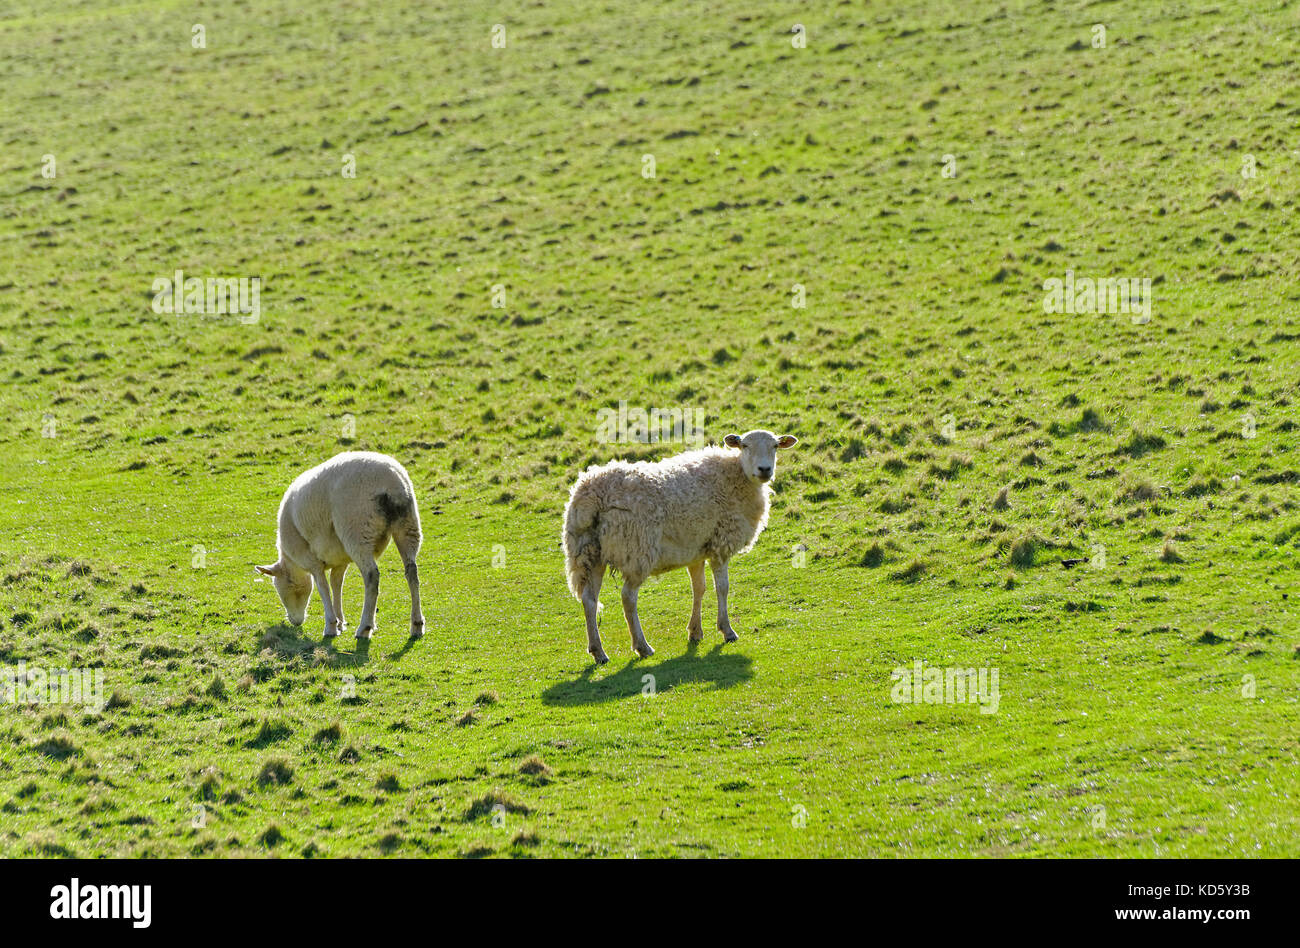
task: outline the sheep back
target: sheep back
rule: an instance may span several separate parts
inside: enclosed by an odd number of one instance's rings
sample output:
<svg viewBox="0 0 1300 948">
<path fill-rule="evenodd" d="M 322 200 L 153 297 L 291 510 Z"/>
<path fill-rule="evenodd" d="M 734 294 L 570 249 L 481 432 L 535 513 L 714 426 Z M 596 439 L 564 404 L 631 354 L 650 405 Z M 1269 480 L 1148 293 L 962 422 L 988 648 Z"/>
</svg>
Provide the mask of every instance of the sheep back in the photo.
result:
<svg viewBox="0 0 1300 948">
<path fill-rule="evenodd" d="M 389 456 L 373 452 L 344 452 L 298 476 L 286 491 L 281 504 L 279 519 L 281 551 L 300 563 L 305 552 L 329 565 L 338 565 L 352 558 L 347 551 L 369 548 L 377 555 L 384 549 L 393 530 L 399 528 L 418 538 L 420 530 L 417 504 L 410 477 L 400 463 Z"/>
<path fill-rule="evenodd" d="M 615 461 L 588 469 L 579 478 L 571 494 L 570 507 L 577 503 L 595 511 L 595 529 L 603 561 L 633 580 L 683 566 L 707 557 L 724 561 L 751 548 L 767 522 L 769 487 L 752 483 L 742 473 L 737 453 L 708 447 L 655 462 Z"/>
</svg>

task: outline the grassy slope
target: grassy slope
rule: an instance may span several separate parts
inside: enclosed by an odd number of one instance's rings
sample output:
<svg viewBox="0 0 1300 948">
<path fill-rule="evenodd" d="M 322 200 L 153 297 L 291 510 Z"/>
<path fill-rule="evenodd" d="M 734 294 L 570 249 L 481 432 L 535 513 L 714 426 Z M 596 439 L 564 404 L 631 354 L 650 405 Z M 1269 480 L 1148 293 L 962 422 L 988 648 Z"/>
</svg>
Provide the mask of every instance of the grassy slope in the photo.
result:
<svg viewBox="0 0 1300 948">
<path fill-rule="evenodd" d="M 929 13 L 921 3 L 800 10 L 810 46 L 791 48 L 789 7 L 758 2 L 742 17 L 696 3 L 658 14 L 643 5 L 551 3 L 511 11 L 505 50 L 488 46 L 495 5 L 350 3 L 336 20 L 306 4 L 231 5 L 199 16 L 186 4 L 0 4 L 0 660 L 102 667 L 122 703 L 94 717 L 73 709 L 0 709 L 0 852 L 102 854 L 920 854 L 1297 855 L 1296 623 L 1296 342 L 1294 10 L 1228 3 L 1203 13 L 1150 5 L 979 2 Z M 687 577 L 673 574 L 646 589 L 641 614 L 657 656 L 633 663 L 617 606 L 604 613 L 609 667 L 592 671 L 558 554 L 559 515 L 575 472 L 612 454 L 658 457 L 665 447 L 598 444 L 596 410 L 619 402 L 704 409 L 711 435 L 765 425 L 804 439 L 785 460 L 769 533 L 732 571 L 738 646 L 686 652 Z M 319 605 L 297 635 L 249 566 L 273 556 L 273 514 L 289 478 L 348 444 L 392 452 L 409 465 L 424 509 L 426 640 L 405 648 L 401 573 L 386 555 L 379 636 L 367 654 L 319 649 Z M 257 325 L 152 314 L 150 283 L 180 267 L 195 276 L 261 275 L 264 313 Z M 1042 281 L 1065 272 L 1157 280 L 1153 320 L 1043 314 Z M 1001 711 L 890 702 L 890 670 L 915 661 L 1000 668 Z M 1059 567 L 1105 545 L 1106 569 Z M 188 47 L 194 21 L 206 24 L 208 49 Z M 1088 46 L 1095 22 L 1108 24 L 1108 48 Z M 807 286 L 808 308 L 790 307 L 791 284 Z M 344 596 L 354 619 L 361 591 L 353 575 Z M 55 181 L 38 174 L 44 153 L 59 161 Z M 344 674 L 356 676 L 357 700 L 340 700 Z M 942 155 L 957 155 L 958 178 L 940 176 Z M 357 178 L 340 177 L 342 154 L 357 156 Z M 506 309 L 489 305 L 495 283 L 509 287 Z M 492 803 L 523 807 L 492 825 Z M 552 774 L 520 773 L 536 754 Z M 1034 563 L 1010 563 L 1016 540 Z"/>
</svg>

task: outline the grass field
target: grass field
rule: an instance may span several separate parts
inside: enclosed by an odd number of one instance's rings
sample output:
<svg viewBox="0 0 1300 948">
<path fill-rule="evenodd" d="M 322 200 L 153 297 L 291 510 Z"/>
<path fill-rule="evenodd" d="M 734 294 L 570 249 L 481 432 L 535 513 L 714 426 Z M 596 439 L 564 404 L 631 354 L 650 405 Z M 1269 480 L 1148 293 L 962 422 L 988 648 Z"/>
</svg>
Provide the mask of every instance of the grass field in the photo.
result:
<svg viewBox="0 0 1300 948">
<path fill-rule="evenodd" d="M 107 706 L 0 704 L 0 855 L 91 856 L 1300 856 L 1297 382 L 1299 378 L 1297 3 L 882 2 L 829 5 L 546 3 L 133 3 L 0 1 L 0 666 L 102 670 Z M 610 665 L 593 667 L 558 545 L 567 487 L 590 462 L 671 455 L 681 444 L 602 442 L 597 413 L 620 404 L 703 413 L 709 439 L 760 427 L 800 437 L 779 468 L 769 529 L 730 569 L 738 643 L 723 647 L 707 594 L 704 644 L 688 649 L 689 582 L 683 570 L 646 584 L 640 614 L 656 656 L 635 660 L 610 582 L 602 626 Z M 424 640 L 406 641 L 407 595 L 396 553 L 384 555 L 377 638 L 322 644 L 319 600 L 295 629 L 252 564 L 274 561 L 276 506 L 294 475 L 347 448 L 387 451 L 412 472 L 423 516 Z M 189 276 L 261 278 L 260 318 L 155 313 L 155 279 Z M 998 672 L 998 707 L 894 701 L 893 671 L 918 663 Z M 1046 312 L 1045 280 L 1150 279 L 1150 321 L 1119 312 Z M 361 611 L 356 571 L 343 592 L 350 620 Z"/>
</svg>

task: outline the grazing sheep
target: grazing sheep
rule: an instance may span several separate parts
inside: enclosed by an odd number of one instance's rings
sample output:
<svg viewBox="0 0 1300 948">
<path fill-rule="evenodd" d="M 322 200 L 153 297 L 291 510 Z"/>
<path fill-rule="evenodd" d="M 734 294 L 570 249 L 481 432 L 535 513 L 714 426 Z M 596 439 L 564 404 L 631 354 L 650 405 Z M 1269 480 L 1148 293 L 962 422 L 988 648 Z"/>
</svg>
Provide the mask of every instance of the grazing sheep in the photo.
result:
<svg viewBox="0 0 1300 948">
<path fill-rule="evenodd" d="M 344 452 L 297 477 L 283 495 L 278 517 L 278 561 L 270 566 L 256 566 L 260 573 L 271 576 L 292 625 L 303 624 L 314 581 L 324 607 L 326 639 L 346 629 L 340 591 L 348 565 L 355 562 L 366 584 L 363 609 L 356 638 L 368 639 L 374 630 L 380 576 L 376 562 L 391 538 L 403 561 L 411 597 L 411 638 L 421 637 L 424 629 L 416 561 L 422 538 L 416 500 L 411 480 L 401 464 L 389 456 L 371 452 Z"/>
<path fill-rule="evenodd" d="M 688 628 L 690 642 L 702 640 L 701 604 L 705 589 L 704 564 L 707 559 L 712 570 L 718 603 L 717 627 L 728 643 L 739 638 L 728 620 L 728 560 L 751 547 L 766 524 L 771 481 L 775 472 L 775 451 L 796 445 L 797 438 L 756 429 L 742 437 L 728 434 L 723 443 L 737 452 L 714 447 L 684 453 L 655 463 L 615 461 L 587 469 L 573 486 L 564 517 L 563 539 L 569 588 L 584 606 L 589 652 L 600 665 L 608 661 L 597 630 L 598 595 L 607 565 L 623 575 L 622 602 L 635 653 L 644 658 L 655 654 L 642 633 L 636 609 L 638 589 L 649 576 L 685 566 L 690 576 L 694 600 Z"/>
</svg>

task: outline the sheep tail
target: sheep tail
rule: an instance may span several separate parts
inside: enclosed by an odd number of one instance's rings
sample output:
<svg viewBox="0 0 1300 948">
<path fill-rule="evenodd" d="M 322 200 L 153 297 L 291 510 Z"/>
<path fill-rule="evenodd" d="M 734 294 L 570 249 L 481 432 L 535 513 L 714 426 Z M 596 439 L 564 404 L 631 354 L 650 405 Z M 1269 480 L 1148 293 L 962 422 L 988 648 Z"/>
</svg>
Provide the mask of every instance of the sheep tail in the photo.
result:
<svg viewBox="0 0 1300 948">
<path fill-rule="evenodd" d="M 579 483 L 573 490 L 565 512 L 562 542 L 566 560 L 566 572 L 569 587 L 574 597 L 580 600 L 584 590 L 593 576 L 598 576 L 604 565 L 596 526 L 599 515 L 599 507 L 596 498 L 591 495 L 585 484 Z"/>
</svg>

